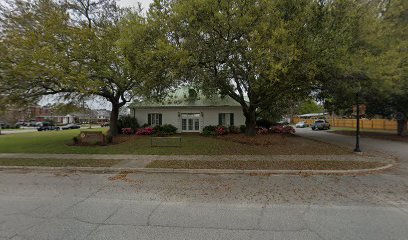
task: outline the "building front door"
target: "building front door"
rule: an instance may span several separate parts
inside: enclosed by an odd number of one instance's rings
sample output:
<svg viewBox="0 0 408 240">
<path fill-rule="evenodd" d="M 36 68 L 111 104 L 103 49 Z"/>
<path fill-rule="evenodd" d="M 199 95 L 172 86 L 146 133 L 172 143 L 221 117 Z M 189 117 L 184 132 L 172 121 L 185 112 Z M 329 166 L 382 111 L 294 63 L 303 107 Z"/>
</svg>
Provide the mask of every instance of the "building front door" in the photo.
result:
<svg viewBox="0 0 408 240">
<path fill-rule="evenodd" d="M 200 132 L 200 113 L 183 113 L 181 114 L 182 132 Z"/>
</svg>

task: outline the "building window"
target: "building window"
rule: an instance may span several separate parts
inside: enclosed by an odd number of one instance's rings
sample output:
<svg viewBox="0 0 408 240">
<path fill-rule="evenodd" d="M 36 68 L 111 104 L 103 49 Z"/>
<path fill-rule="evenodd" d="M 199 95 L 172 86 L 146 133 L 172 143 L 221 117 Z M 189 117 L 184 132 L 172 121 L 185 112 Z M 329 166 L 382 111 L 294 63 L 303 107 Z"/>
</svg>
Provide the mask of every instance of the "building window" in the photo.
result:
<svg viewBox="0 0 408 240">
<path fill-rule="evenodd" d="M 218 124 L 222 126 L 233 126 L 234 124 L 234 114 L 232 113 L 219 113 L 219 117 Z"/>
<path fill-rule="evenodd" d="M 158 113 L 152 113 L 148 114 L 148 125 L 152 126 L 161 125 L 162 125 L 162 114 Z"/>
</svg>

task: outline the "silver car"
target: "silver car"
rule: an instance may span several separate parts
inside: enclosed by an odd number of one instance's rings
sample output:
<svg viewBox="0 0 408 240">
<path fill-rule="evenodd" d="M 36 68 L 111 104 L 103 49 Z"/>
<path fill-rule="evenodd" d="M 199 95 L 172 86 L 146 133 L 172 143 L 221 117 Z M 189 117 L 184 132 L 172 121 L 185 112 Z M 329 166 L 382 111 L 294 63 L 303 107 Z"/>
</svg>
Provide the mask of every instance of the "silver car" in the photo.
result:
<svg viewBox="0 0 408 240">
<path fill-rule="evenodd" d="M 294 126 L 297 128 L 305 128 L 309 126 L 306 122 L 302 121 L 300 122 L 299 122 Z"/>
</svg>

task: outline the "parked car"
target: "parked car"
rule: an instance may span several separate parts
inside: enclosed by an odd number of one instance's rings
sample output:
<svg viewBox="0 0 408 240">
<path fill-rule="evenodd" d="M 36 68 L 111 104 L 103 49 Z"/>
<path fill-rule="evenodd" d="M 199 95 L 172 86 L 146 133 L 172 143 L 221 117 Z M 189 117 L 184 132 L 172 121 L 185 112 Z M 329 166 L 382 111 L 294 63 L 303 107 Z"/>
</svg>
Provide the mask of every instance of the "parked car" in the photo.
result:
<svg viewBox="0 0 408 240">
<path fill-rule="evenodd" d="M 10 128 L 10 125 L 7 123 L 1 122 L 0 125 L 1 128 L 5 129 Z"/>
<path fill-rule="evenodd" d="M 37 130 L 40 131 L 45 131 L 56 130 L 60 130 L 60 127 L 56 126 L 52 124 L 43 123 L 42 126 L 37 127 Z"/>
<path fill-rule="evenodd" d="M 17 126 L 21 126 L 19 127 L 23 126 L 27 126 L 28 125 L 24 122 L 18 122 L 14 125 Z"/>
<path fill-rule="evenodd" d="M 68 124 L 66 125 L 61 127 L 62 130 L 75 129 L 79 129 L 80 127 L 80 125 L 74 124 Z"/>
<path fill-rule="evenodd" d="M 105 123 L 101 123 L 100 126 L 103 127 L 109 127 L 110 125 L 110 123 L 108 122 L 103 122 Z"/>
<path fill-rule="evenodd" d="M 31 127 L 37 127 L 37 122 L 32 122 L 28 123 L 28 126 Z"/>
<path fill-rule="evenodd" d="M 297 128 L 305 128 L 309 126 L 310 125 L 305 122 L 303 120 L 302 122 L 298 122 L 295 126 Z"/>
<path fill-rule="evenodd" d="M 316 120 L 312 126 L 311 125 L 312 130 L 326 130 L 330 129 L 330 123 L 327 121 L 323 119 L 318 119 L 320 120 Z"/>
<path fill-rule="evenodd" d="M 281 120 L 283 121 L 279 121 L 278 124 L 279 125 L 283 125 L 281 126 L 288 125 L 289 125 L 289 122 L 286 120 Z"/>
</svg>

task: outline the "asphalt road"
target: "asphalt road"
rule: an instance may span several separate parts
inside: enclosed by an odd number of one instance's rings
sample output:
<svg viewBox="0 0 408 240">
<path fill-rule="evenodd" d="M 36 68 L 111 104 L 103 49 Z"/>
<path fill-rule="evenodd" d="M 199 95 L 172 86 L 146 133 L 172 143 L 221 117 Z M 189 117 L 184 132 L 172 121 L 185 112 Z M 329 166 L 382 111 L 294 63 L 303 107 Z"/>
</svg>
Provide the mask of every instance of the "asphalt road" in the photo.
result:
<svg viewBox="0 0 408 240">
<path fill-rule="evenodd" d="M 408 239 L 408 178 L 406 167 L 408 155 L 406 145 L 395 142 L 363 139 L 363 147 L 381 151 L 391 151 L 399 160 L 398 167 L 378 174 L 351 176 L 303 176 L 275 175 L 270 176 L 228 175 L 146 174 L 95 174 L 58 172 L 54 173 L 38 172 L 4 171 L 0 173 L 0 239 L 167 239 L 368 239 Z M 307 130 L 301 130 L 297 134 L 352 145 L 352 138 L 321 132 L 311 132 Z"/>
</svg>

